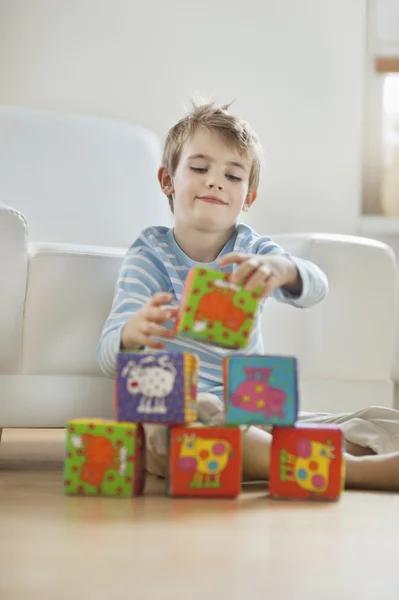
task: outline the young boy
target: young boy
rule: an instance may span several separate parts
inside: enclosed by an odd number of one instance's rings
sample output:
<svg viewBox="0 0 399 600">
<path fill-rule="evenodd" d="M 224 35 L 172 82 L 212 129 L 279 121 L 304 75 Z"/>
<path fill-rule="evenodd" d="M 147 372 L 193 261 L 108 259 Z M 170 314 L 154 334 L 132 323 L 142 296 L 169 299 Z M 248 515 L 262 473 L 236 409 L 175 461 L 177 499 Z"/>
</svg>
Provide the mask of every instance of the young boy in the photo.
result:
<svg viewBox="0 0 399 600">
<path fill-rule="evenodd" d="M 244 283 L 249 290 L 262 285 L 263 293 L 260 312 L 269 296 L 298 308 L 310 307 L 323 300 L 329 290 L 326 276 L 315 264 L 288 255 L 268 237 L 261 237 L 249 227 L 238 223 L 240 212 L 249 210 L 256 198 L 260 170 L 261 150 L 258 138 L 246 122 L 230 114 L 227 107 L 211 103 L 197 105 L 170 130 L 166 138 L 162 164 L 158 176 L 162 191 L 168 198 L 174 217 L 174 228 L 148 227 L 129 249 L 122 265 L 110 314 L 104 326 L 98 349 L 98 358 L 103 371 L 110 377 L 114 376 L 117 353 L 122 349 L 136 350 L 144 347 L 157 350 L 184 351 L 197 354 L 200 360 L 198 404 L 200 421 L 210 425 L 223 422 L 222 401 L 222 360 L 225 350 L 195 341 L 173 338 L 171 331 L 188 271 L 194 265 L 203 264 L 233 273 L 232 281 Z M 372 408 L 350 415 L 300 414 L 300 420 L 321 423 L 341 423 L 346 440 L 346 486 L 366 489 L 399 490 L 399 412 L 390 409 Z M 252 426 L 243 433 L 243 474 L 245 480 L 268 480 L 271 437 L 269 428 Z M 168 464 L 165 426 L 147 425 L 147 471 L 158 476 L 165 476 Z M 259 313 L 246 352 L 263 353 Z"/>
</svg>

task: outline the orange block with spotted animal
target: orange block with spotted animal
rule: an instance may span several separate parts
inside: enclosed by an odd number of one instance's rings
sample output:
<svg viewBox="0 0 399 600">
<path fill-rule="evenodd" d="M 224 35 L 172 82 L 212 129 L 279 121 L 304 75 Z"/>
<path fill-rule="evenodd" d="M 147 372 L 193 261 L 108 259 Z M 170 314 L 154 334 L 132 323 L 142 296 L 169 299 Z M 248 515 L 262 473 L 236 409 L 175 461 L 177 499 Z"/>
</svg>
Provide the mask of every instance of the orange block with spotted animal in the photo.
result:
<svg viewBox="0 0 399 600">
<path fill-rule="evenodd" d="M 169 429 L 170 463 L 169 476 L 167 480 L 167 493 L 172 496 L 213 497 L 236 497 L 241 493 L 242 467 L 241 455 L 242 449 L 241 431 L 239 427 L 176 426 Z"/>
<path fill-rule="evenodd" d="M 343 457 L 344 441 L 342 429 L 336 425 L 327 425 L 323 426 L 298 424 L 294 427 L 286 428 L 274 428 L 273 433 L 269 482 L 270 495 L 275 498 L 329 500 L 338 500 L 343 490 L 345 471 L 345 466 Z"/>
<path fill-rule="evenodd" d="M 186 279 L 184 291 L 180 304 L 179 313 L 175 322 L 174 335 L 185 338 L 192 338 L 211 345 L 234 349 L 245 348 L 248 344 L 261 297 L 261 288 L 251 291 L 240 285 L 232 283 L 229 273 L 203 266 L 196 266 L 191 269 Z"/>
</svg>

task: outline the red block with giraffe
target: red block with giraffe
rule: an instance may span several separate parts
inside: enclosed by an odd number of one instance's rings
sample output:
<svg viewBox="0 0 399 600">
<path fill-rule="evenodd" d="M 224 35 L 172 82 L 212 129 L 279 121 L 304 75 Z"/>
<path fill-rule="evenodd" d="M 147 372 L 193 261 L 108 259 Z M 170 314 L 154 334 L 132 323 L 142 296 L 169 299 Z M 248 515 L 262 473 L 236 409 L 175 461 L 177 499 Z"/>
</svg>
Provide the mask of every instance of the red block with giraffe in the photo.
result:
<svg viewBox="0 0 399 600">
<path fill-rule="evenodd" d="M 241 492 L 242 469 L 241 448 L 241 430 L 237 427 L 175 426 L 169 429 L 169 452 L 170 468 L 167 483 L 167 493 L 172 496 L 219 497 L 237 497 Z"/>
<path fill-rule="evenodd" d="M 345 467 L 343 456 L 343 448 L 344 442 L 343 433 L 340 427 L 335 425 L 304 425 L 298 424 L 294 427 L 284 428 L 274 428 L 272 441 L 269 488 L 270 495 L 275 498 L 298 499 L 338 500 L 343 490 Z"/>
</svg>

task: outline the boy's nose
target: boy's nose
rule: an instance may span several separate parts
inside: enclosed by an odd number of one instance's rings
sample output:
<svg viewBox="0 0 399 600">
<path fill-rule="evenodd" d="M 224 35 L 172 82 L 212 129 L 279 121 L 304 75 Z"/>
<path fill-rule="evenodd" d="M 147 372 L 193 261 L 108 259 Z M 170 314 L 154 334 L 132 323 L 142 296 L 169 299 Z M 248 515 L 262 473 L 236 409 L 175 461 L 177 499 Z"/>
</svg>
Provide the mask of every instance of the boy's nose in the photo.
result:
<svg viewBox="0 0 399 600">
<path fill-rule="evenodd" d="M 219 184 L 211 183 L 209 183 L 208 186 L 210 189 L 216 188 L 221 191 L 223 190 L 223 186 Z"/>
</svg>

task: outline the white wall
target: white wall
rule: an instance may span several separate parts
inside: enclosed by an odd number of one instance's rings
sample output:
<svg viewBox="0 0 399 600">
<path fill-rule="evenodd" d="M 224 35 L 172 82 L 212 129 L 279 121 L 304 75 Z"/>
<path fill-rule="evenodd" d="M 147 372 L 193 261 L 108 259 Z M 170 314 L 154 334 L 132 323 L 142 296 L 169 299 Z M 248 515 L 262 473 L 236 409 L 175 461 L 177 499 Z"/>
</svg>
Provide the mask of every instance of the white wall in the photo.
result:
<svg viewBox="0 0 399 600">
<path fill-rule="evenodd" d="M 222 103 L 236 98 L 234 110 L 249 120 L 259 133 L 266 152 L 266 167 L 257 204 L 248 221 L 263 232 L 305 230 L 355 232 L 361 203 L 360 164 L 361 160 L 364 48 L 364 0 L 247 0 L 243 3 L 209 0 L 193 3 L 186 0 L 153 1 L 119 0 L 0 0 L 0 103 L 52 109 L 124 119 L 148 126 L 162 136 L 182 113 L 182 102 L 195 92 L 210 95 Z"/>
</svg>

